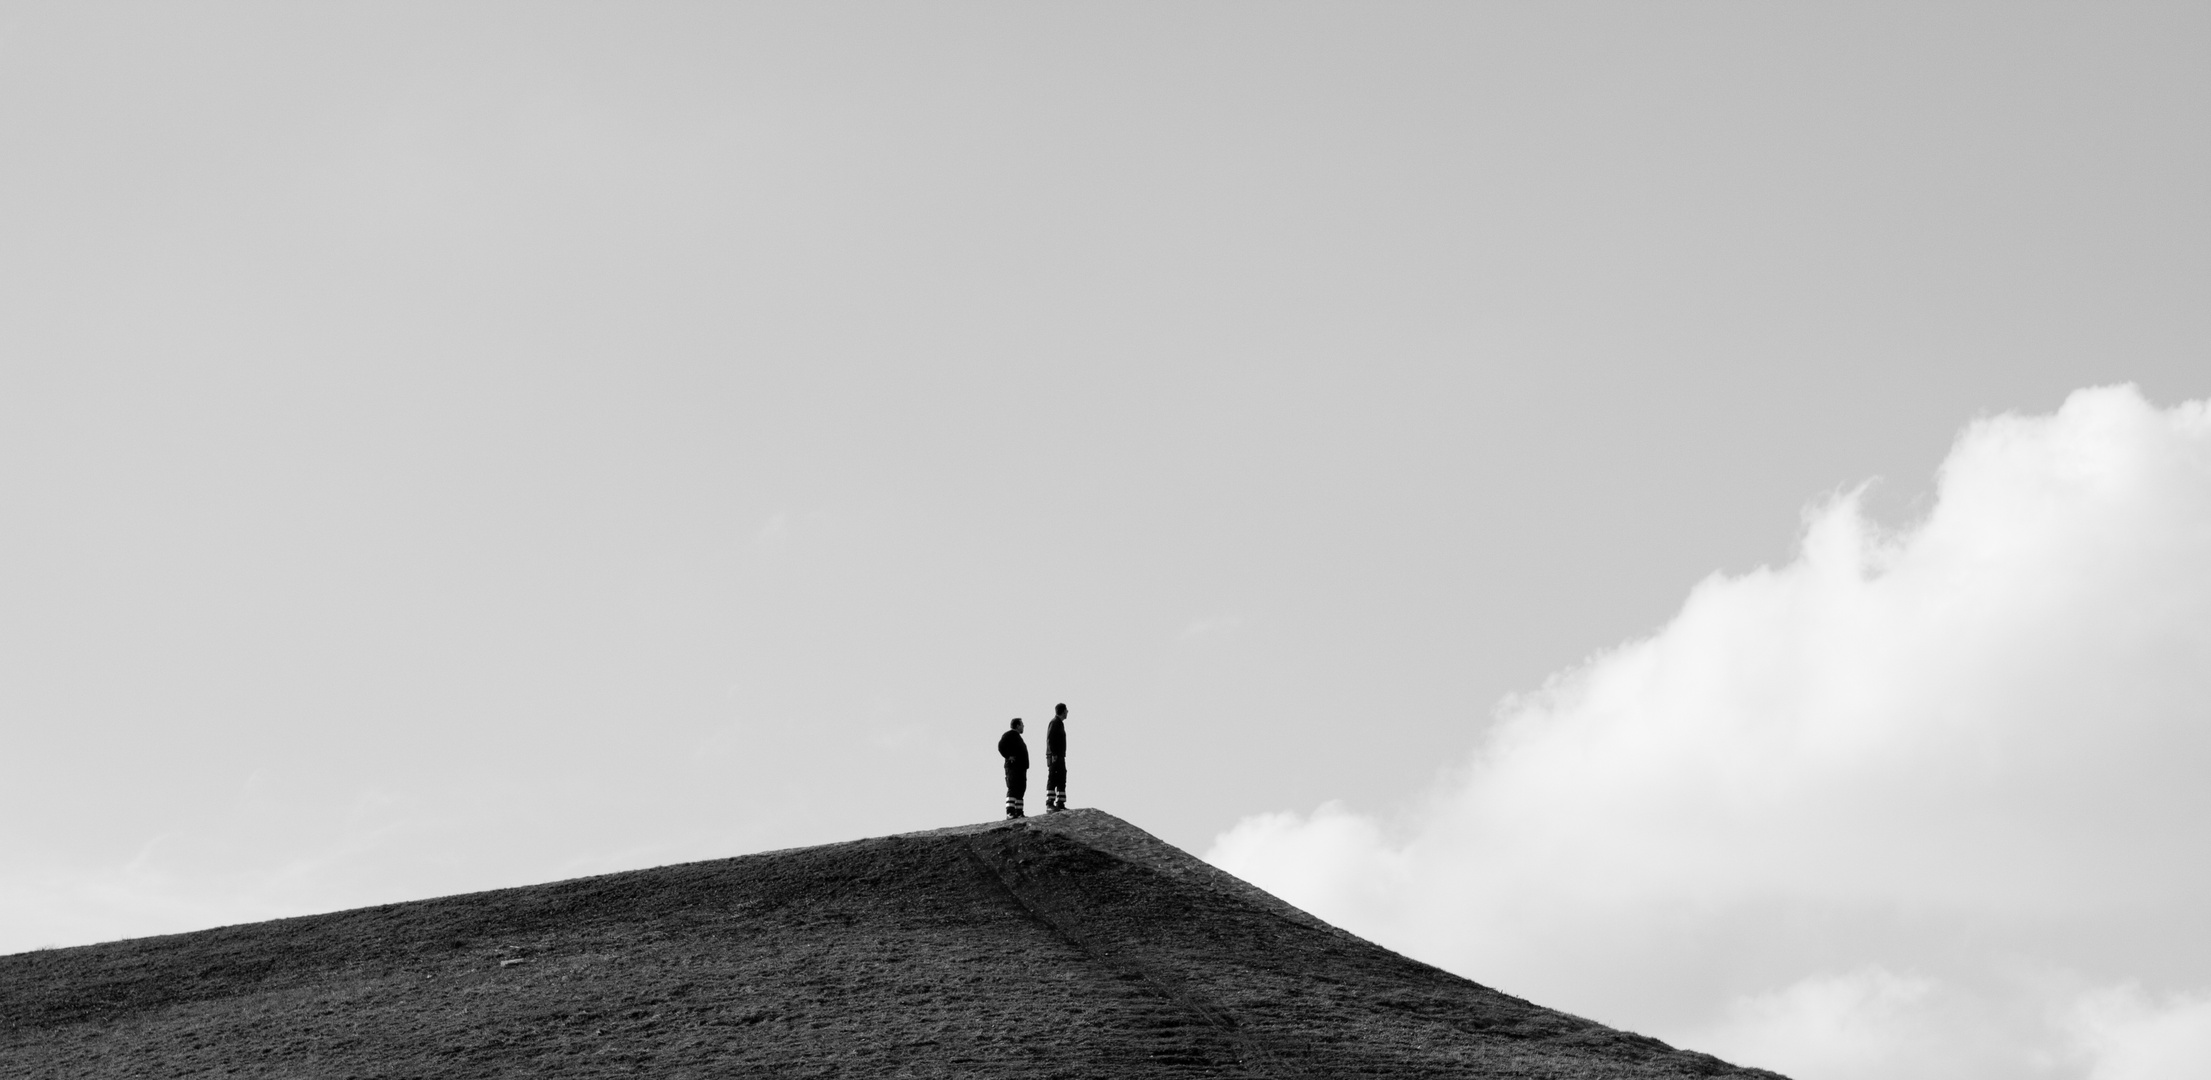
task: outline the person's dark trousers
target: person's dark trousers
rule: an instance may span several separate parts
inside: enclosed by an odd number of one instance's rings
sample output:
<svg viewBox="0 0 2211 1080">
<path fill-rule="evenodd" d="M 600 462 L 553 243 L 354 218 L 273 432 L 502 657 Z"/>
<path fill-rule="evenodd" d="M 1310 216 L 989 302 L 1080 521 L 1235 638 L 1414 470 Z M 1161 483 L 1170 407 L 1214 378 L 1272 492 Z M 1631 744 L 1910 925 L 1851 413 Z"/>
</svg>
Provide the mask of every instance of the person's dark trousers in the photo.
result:
<svg viewBox="0 0 2211 1080">
<path fill-rule="evenodd" d="M 1006 803 L 1006 817 L 1011 818 L 1019 818 L 1025 816 L 1023 806 L 1026 788 L 1026 769 L 1018 768 L 1009 762 L 1005 768 L 1007 794 Z"/>
<path fill-rule="evenodd" d="M 1065 810 L 1066 806 L 1066 765 L 1064 757 L 1048 757 L 1047 762 L 1048 767 L 1047 788 L 1047 811 Z"/>
</svg>

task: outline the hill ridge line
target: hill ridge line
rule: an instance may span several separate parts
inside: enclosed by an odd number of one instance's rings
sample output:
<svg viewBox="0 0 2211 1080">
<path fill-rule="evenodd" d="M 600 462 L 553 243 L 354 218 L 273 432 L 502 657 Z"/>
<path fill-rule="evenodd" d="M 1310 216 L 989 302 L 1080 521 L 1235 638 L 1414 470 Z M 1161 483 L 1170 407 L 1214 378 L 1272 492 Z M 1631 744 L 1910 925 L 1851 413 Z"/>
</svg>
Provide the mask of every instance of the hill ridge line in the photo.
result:
<svg viewBox="0 0 2211 1080">
<path fill-rule="evenodd" d="M 0 1076 L 63 1080 L 126 1080 L 152 1075 L 349 1076 L 365 1080 L 420 1080 L 424 1077 L 578 1080 L 641 1074 L 691 1080 L 737 1075 L 913 1077 L 919 1080 L 1304 1080 L 1340 1076 L 1538 1080 L 1773 1080 L 1768 1074 L 1540 1006 L 1409 958 L 1334 927 L 1102 810 L 1075 811 L 795 848 L 0 958 Z"/>
</svg>

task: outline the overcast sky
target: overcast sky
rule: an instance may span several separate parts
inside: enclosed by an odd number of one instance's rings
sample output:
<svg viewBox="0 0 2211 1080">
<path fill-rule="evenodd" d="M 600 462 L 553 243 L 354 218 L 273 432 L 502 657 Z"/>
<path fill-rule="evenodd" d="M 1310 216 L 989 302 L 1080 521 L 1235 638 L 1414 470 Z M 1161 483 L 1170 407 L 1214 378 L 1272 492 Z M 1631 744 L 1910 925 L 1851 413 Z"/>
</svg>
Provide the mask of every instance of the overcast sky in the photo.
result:
<svg viewBox="0 0 2211 1080">
<path fill-rule="evenodd" d="M 1992 836 L 2068 835 L 2019 859 L 2211 842 L 2201 799 L 2156 826 L 2035 803 L 2022 773 L 1858 827 L 1869 787 L 1985 760 L 1900 749 L 1870 774 L 1759 756 L 1773 733 L 1998 708 L 2014 675 L 2075 704 L 2115 688 L 2146 740 L 2098 757 L 2097 792 L 2205 776 L 2206 548 L 2203 400 L 2211 396 L 2211 17 L 2204 5 L 1875 4 L 299 5 L 0 4 L 0 814 L 0 951 L 153 933 L 980 820 L 998 812 L 994 740 L 1007 719 L 1071 705 L 1072 804 L 1105 808 L 1391 945 L 1510 991 L 1813 1080 L 1912 1074 L 1899 1061 L 1946 1061 L 1944 1076 L 2160 1077 L 2154 1047 L 2210 1044 L 2211 939 L 2173 906 L 2202 883 L 2108 866 L 2109 896 L 2005 939 L 2031 992 L 1930 944 L 2033 875 L 1993 857 L 1907 887 L 1886 841 L 1922 832 L 1921 861 Z M 2158 613 L 2095 665 L 2051 666 L 2064 634 L 1974 645 L 1974 678 L 1933 682 L 1850 651 L 1870 639 L 1952 642 L 1910 614 L 1956 595 L 1984 626 L 2054 627 L 2148 603 Z M 1680 905 L 1776 911 L 1757 942 L 1546 963 L 1495 942 L 1650 942 Z M 1999 495 L 2062 474 L 2039 447 L 2086 447 L 2157 472 L 2113 472 L 2137 524 L 2091 544 L 2094 498 L 2023 511 Z M 1511 833 L 1606 851 L 1700 851 L 1727 885 L 1699 892 L 1631 858 L 1613 883 L 1484 839 L 1522 813 Z M 2085 604 L 1994 605 L 1943 544 L 1992 529 L 2048 537 L 2007 567 Z M 1899 565 L 1932 566 L 1839 631 L 1823 620 L 1857 602 L 1755 598 L 1842 566 L 1874 583 Z M 1772 633 L 1838 643 L 1753 691 L 1717 675 L 1653 697 L 1622 672 L 1760 668 Z M 1773 946 L 1803 921 L 1901 919 L 1934 892 L 1961 905 L 1912 934 L 1820 931 L 1820 948 Z M 1810 791 L 1797 801 L 1683 802 L 1683 779 L 1752 776 Z M 1786 825 L 1848 850 L 1823 870 L 1736 872 L 1785 848 Z M 1988 753 L 2075 729 L 2054 711 L 2013 727 L 1961 727 Z M 1383 859 L 1420 895 L 1376 906 L 1338 888 Z M 1596 789 L 1558 755 L 1619 756 L 1619 787 Z M 2162 579 L 2076 559 L 2078 551 L 2130 553 Z M 2042 1040 L 2028 1065 L 1970 1040 Z M 2097 936 L 2124 909 L 2157 931 Z M 1515 923 L 1514 904 L 1571 914 Z"/>
</svg>

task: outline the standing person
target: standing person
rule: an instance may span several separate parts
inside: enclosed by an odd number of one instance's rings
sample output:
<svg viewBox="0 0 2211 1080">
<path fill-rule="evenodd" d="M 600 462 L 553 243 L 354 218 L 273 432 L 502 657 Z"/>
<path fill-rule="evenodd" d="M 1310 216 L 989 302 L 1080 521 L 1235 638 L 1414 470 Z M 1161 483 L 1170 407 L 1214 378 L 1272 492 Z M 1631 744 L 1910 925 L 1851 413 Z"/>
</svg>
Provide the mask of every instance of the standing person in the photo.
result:
<svg viewBox="0 0 2211 1080">
<path fill-rule="evenodd" d="M 998 751 L 1003 759 L 1007 793 L 1006 802 L 1006 817 L 1011 820 L 1024 817 L 1023 801 L 1025 796 L 1029 757 L 1025 741 L 1022 736 L 1023 721 L 1014 717 L 1007 732 L 1003 733 L 998 742 Z"/>
<path fill-rule="evenodd" d="M 1048 724 L 1046 749 L 1047 767 L 1047 812 L 1056 812 L 1066 810 L 1066 738 L 1065 721 L 1068 711 L 1065 703 L 1056 705 L 1055 717 Z"/>
</svg>

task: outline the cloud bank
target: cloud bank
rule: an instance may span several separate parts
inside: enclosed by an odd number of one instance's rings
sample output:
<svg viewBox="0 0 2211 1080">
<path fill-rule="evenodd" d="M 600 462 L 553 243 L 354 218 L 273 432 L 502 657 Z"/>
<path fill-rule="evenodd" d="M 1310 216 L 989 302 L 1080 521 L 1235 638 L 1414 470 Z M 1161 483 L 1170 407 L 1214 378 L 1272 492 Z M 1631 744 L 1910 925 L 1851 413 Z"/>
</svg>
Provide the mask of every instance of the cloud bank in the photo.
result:
<svg viewBox="0 0 2211 1080">
<path fill-rule="evenodd" d="M 1970 424 L 1941 468 L 1934 506 L 1923 522 L 1892 533 L 1867 520 L 1853 491 L 1808 510 L 1800 552 L 1788 565 L 1701 581 L 1672 622 L 1507 701 L 1452 778 L 1395 817 L 1336 807 L 1247 818 L 1217 840 L 1207 858 L 1351 930 L 1501 989 L 1809 1080 L 2052 1076 L 2092 1078 L 2211 1076 L 2211 777 L 2211 401 L 2157 409 L 2130 386 L 2076 392 L 2053 416 L 1999 416 Z"/>
</svg>

